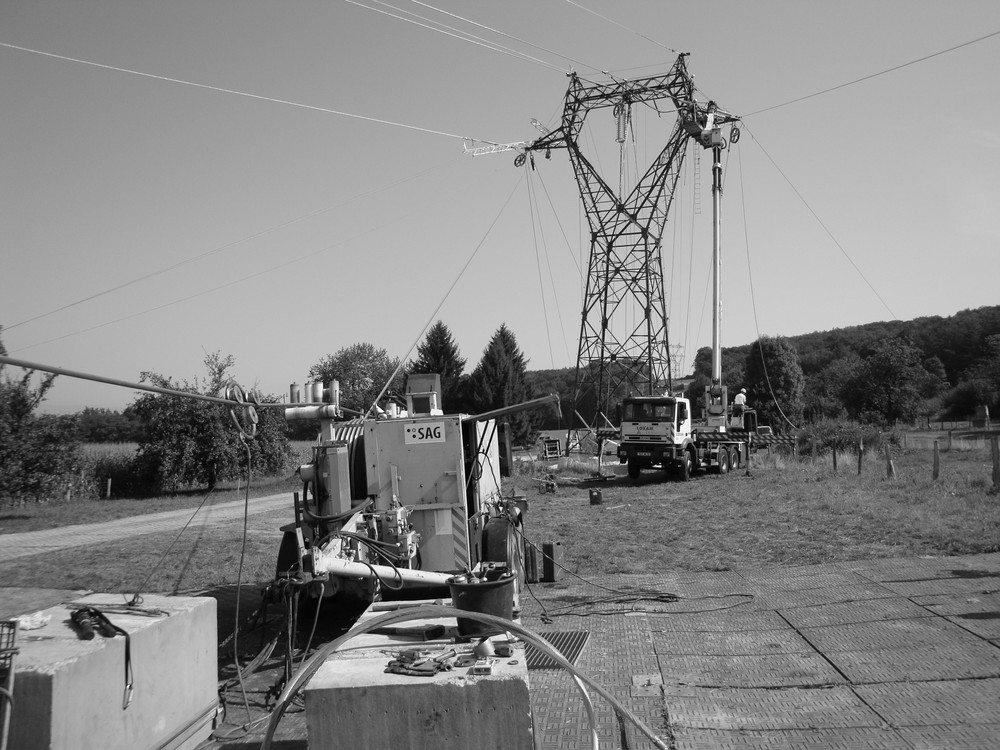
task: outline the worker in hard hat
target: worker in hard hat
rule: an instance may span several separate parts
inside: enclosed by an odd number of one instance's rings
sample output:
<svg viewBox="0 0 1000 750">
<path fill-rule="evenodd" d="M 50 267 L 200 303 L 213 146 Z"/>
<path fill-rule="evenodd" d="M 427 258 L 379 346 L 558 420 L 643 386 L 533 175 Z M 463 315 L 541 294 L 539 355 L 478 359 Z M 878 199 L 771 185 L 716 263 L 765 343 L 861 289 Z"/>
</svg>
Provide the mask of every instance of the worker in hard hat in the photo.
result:
<svg viewBox="0 0 1000 750">
<path fill-rule="evenodd" d="M 746 388 L 741 388 L 740 392 L 735 396 L 732 407 L 731 426 L 736 427 L 743 427 L 743 417 L 746 406 Z"/>
</svg>

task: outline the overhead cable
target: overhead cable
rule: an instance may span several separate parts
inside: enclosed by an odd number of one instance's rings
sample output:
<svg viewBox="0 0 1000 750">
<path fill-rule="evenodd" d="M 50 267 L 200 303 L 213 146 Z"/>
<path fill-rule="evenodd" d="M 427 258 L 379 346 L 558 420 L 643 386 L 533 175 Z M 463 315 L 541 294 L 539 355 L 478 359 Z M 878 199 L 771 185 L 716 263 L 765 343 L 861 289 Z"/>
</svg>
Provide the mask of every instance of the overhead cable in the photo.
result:
<svg viewBox="0 0 1000 750">
<path fill-rule="evenodd" d="M 430 5 L 419 0 L 409 0 L 413 3 L 458 19 L 475 26 L 526 45 L 544 52 L 551 54 L 578 65 L 589 68 L 596 71 L 601 71 L 602 69 L 583 62 L 545 47 L 540 46 L 526 40 L 450 12 Z"/>
<path fill-rule="evenodd" d="M 889 313 L 894 320 L 899 318 L 871 283 L 845 249 L 796 187 L 782 170 L 744 122 L 744 129 L 750 134 L 754 141 L 779 173 L 785 180 L 803 204 L 812 215 L 869 288 Z"/>
<path fill-rule="evenodd" d="M 345 0 L 347 3 L 403 21 L 465 41 L 526 61 L 535 63 L 557 71 L 562 71 L 559 67 L 542 60 L 513 49 L 499 45 L 482 38 L 443 24 L 431 20 L 419 15 L 378 0 L 371 1 L 414 18 L 409 18 L 370 6 L 356 0 Z M 428 23 L 420 23 L 424 20 Z"/>
<path fill-rule="evenodd" d="M 259 231 L 243 238 L 226 243 L 196 255 L 129 280 L 35 316 L 5 327 L 7 331 L 98 298 L 211 256 L 223 251 L 251 241 L 327 212 L 335 208 L 372 195 L 381 191 L 407 182 L 441 168 L 450 161 L 443 164 L 437 164 L 416 174 L 405 177 L 386 185 L 349 197 L 346 201 L 317 210 Z"/>
<path fill-rule="evenodd" d="M 583 6 L 573 0 L 567 0 L 565 1 L 581 10 L 597 17 L 603 20 L 640 37 L 662 48 L 675 54 L 680 54 L 678 51 L 655 40 L 639 32 Z"/>
<path fill-rule="evenodd" d="M 450 286 L 407 351 L 400 359 L 397 367 L 387 380 L 385 384 L 365 414 L 365 419 L 369 416 L 388 389 L 394 379 L 401 370 L 410 354 L 414 350 L 426 331 L 437 317 L 438 313 L 453 291 L 484 244 L 507 207 L 520 184 L 519 182 L 512 190 L 468 259 L 460 270 Z"/>
<path fill-rule="evenodd" d="M 393 121 L 312 105 L 206 84 L 124 68 L 11 44 L 0 41 L 0 46 L 15 50 L 118 72 L 229 94 L 330 114 L 436 135 L 463 140 L 481 140 L 444 131 Z"/>
<path fill-rule="evenodd" d="M 747 114 L 747 117 L 769 111 L 796 103 L 828 93 L 902 69 L 907 67 L 992 38 L 1000 35 L 1000 30 L 985 35 L 921 57 L 835 86 L 761 109 Z"/>
</svg>

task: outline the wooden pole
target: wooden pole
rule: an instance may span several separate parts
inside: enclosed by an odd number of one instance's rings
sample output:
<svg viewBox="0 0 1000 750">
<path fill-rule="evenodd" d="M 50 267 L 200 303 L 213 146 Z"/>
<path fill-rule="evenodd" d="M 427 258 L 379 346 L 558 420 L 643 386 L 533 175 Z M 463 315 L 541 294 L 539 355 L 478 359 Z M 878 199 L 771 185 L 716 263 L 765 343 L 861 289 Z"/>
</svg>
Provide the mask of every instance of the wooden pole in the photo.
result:
<svg viewBox="0 0 1000 750">
<path fill-rule="evenodd" d="M 1000 438 L 994 435 L 991 439 L 992 468 L 993 490 L 1000 493 Z"/>
<path fill-rule="evenodd" d="M 935 438 L 933 448 L 933 473 L 932 477 L 934 481 L 939 478 L 940 466 L 940 461 L 939 440 Z"/>
<path fill-rule="evenodd" d="M 896 473 L 893 461 L 892 461 L 890 444 L 886 443 L 885 448 L 886 463 L 887 479 L 892 480 L 896 479 Z"/>
<path fill-rule="evenodd" d="M 838 472 L 837 471 L 837 450 L 835 446 L 832 450 L 833 468 L 834 473 Z"/>
<path fill-rule="evenodd" d="M 859 439 L 858 448 L 858 475 L 861 475 L 862 471 L 863 460 L 864 454 L 864 446 L 863 439 Z"/>
<path fill-rule="evenodd" d="M 106 499 L 110 499 L 111 495 L 112 482 L 112 478 L 109 477 L 107 480 L 106 497 Z"/>
<path fill-rule="evenodd" d="M 817 457 L 817 443 L 814 435 L 811 442 L 811 459 L 814 464 Z"/>
</svg>

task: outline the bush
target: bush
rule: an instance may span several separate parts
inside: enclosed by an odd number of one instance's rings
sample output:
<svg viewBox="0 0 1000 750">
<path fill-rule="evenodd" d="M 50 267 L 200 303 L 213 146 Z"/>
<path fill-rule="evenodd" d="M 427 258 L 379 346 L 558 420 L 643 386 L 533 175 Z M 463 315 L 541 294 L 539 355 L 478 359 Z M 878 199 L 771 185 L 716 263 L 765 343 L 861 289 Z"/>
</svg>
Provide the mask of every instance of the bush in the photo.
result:
<svg viewBox="0 0 1000 750">
<path fill-rule="evenodd" d="M 853 422 L 839 422 L 831 420 L 825 420 L 801 429 L 797 434 L 799 455 L 810 455 L 815 442 L 817 454 L 823 454 L 833 450 L 839 453 L 852 453 L 856 455 L 859 442 L 863 442 L 864 450 L 868 452 L 884 450 L 886 444 L 897 446 L 901 445 L 901 435 L 895 430 L 884 431 L 876 425 Z"/>
</svg>

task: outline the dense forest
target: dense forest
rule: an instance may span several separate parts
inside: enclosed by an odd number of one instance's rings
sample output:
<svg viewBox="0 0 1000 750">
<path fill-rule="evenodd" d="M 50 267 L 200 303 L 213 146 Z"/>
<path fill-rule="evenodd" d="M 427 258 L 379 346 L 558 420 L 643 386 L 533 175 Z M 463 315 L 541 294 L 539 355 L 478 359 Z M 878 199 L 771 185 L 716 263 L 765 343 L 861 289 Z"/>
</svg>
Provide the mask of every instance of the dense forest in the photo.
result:
<svg viewBox="0 0 1000 750">
<path fill-rule="evenodd" d="M 732 394 L 745 386 L 752 405 L 762 412 L 762 422 L 784 427 L 830 419 L 848 419 L 877 424 L 914 424 L 938 419 L 969 420 L 979 407 L 986 406 L 995 419 L 1000 413 L 1000 305 L 962 311 L 950 317 L 926 317 L 905 321 L 889 321 L 779 338 L 764 337 L 759 342 L 723 349 L 723 381 Z M 528 371 L 528 380 L 535 393 L 559 392 L 564 398 L 561 426 L 551 417 L 541 426 L 548 428 L 569 425 L 574 369 Z M 697 399 L 711 373 L 711 352 L 707 346 L 696 353 L 687 396 Z"/>
</svg>

